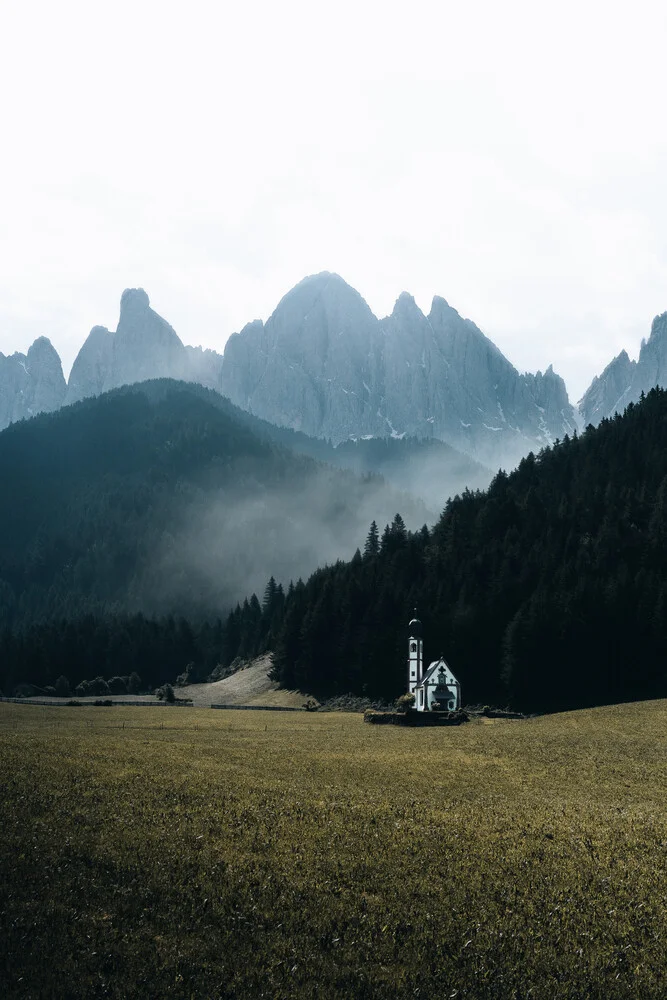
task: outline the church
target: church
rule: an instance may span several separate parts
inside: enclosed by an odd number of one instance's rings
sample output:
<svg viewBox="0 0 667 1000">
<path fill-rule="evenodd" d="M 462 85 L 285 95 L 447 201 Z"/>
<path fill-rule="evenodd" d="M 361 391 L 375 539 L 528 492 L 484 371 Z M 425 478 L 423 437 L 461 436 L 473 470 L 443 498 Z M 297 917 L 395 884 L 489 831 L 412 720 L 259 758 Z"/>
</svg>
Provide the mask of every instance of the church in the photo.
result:
<svg viewBox="0 0 667 1000">
<path fill-rule="evenodd" d="M 409 649 L 408 666 L 408 692 L 415 697 L 414 709 L 421 712 L 430 711 L 457 711 L 461 706 L 461 687 L 443 657 L 431 663 L 428 669 L 424 670 L 423 655 L 422 623 L 415 617 L 410 622 L 408 644 Z"/>
</svg>

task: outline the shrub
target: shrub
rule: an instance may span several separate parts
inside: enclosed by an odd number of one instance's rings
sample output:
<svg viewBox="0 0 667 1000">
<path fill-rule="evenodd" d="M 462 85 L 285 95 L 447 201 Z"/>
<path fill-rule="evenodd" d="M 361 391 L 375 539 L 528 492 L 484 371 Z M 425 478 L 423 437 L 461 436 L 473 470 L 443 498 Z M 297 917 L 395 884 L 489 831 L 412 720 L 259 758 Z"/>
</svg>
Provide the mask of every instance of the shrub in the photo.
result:
<svg viewBox="0 0 667 1000">
<path fill-rule="evenodd" d="M 113 676 L 108 683 L 110 694 L 121 695 L 127 694 L 127 684 L 124 678 L 119 676 Z"/>
<path fill-rule="evenodd" d="M 172 685 L 168 683 L 154 691 L 156 695 L 160 700 L 163 700 L 170 704 L 175 703 L 176 699 Z"/>
<path fill-rule="evenodd" d="M 77 697 L 86 697 L 90 693 L 89 688 L 89 682 L 86 680 L 82 680 L 76 687 L 74 692 Z"/>
<path fill-rule="evenodd" d="M 397 711 L 405 712 L 414 707 L 415 697 L 413 693 L 405 693 L 396 700 L 395 705 Z"/>
</svg>

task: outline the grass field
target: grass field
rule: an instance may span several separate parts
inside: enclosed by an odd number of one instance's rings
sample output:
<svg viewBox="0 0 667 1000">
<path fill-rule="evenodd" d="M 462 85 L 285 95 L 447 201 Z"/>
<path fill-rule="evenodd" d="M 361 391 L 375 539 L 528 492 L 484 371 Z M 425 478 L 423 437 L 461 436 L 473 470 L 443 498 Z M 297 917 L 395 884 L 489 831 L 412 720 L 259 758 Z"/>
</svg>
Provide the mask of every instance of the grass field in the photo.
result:
<svg viewBox="0 0 667 1000">
<path fill-rule="evenodd" d="M 360 716 L 131 708 L 46 708 L 0 705 L 1 785 L 0 870 L 0 995 L 10 997 L 441 998 L 667 998 L 667 702 L 653 702 L 513 722 L 495 721 L 433 731 L 364 725 Z"/>
</svg>

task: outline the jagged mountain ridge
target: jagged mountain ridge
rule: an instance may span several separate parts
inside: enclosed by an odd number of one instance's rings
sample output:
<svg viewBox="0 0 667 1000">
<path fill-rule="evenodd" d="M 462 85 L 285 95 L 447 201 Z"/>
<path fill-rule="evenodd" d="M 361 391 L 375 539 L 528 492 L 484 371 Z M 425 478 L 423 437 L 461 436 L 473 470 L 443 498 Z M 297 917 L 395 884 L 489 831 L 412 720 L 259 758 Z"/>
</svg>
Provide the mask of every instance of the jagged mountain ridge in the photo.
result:
<svg viewBox="0 0 667 1000">
<path fill-rule="evenodd" d="M 667 383 L 667 312 L 654 318 L 648 340 L 642 340 L 638 361 L 631 360 L 625 350 L 612 360 L 600 376 L 596 376 L 579 403 L 579 409 L 586 424 L 597 425 L 602 419 L 622 412 L 629 403 L 638 401 L 642 393 L 646 393 L 656 386 L 665 387 Z"/>
<path fill-rule="evenodd" d="M 338 276 L 326 272 L 304 279 L 284 297 L 266 323 L 256 320 L 229 338 L 224 354 L 185 346 L 171 326 L 150 308 L 149 298 L 142 289 L 127 289 L 122 297 L 117 331 L 94 326 L 75 360 L 66 390 L 54 391 L 40 408 L 51 409 L 131 383 L 162 376 L 197 382 L 230 398 L 236 405 L 272 423 L 330 440 L 334 444 L 358 437 L 410 436 L 441 439 L 487 463 L 511 462 L 576 428 L 576 417 L 562 379 L 549 367 L 544 374 L 520 374 L 473 322 L 462 318 L 442 297 L 435 297 L 427 317 L 408 293 L 401 293 L 390 316 L 378 320 L 360 294 Z M 35 405 L 0 405 L 0 427 L 36 412 Z M 17 395 L 9 386 L 2 399 Z"/>
<path fill-rule="evenodd" d="M 498 462 L 501 455 L 513 459 L 575 429 L 577 422 L 562 379 L 549 368 L 545 374 L 521 375 L 474 323 L 461 317 L 443 298 L 435 297 L 429 316 L 425 316 L 408 293 L 401 294 L 390 316 L 378 321 L 361 296 L 338 276 L 326 273 L 304 279 L 283 298 L 266 324 L 257 321 L 230 338 L 225 349 L 221 390 L 236 404 L 265 419 L 338 443 L 351 436 L 405 435 L 440 438 L 486 462 Z"/>
</svg>

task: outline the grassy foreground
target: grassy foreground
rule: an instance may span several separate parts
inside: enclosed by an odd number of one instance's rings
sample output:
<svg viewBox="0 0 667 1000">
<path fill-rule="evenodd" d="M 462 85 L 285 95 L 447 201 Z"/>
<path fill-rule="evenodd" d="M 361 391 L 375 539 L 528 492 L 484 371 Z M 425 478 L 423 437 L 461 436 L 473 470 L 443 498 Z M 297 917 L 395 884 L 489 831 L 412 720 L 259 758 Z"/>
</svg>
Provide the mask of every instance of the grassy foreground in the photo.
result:
<svg viewBox="0 0 667 1000">
<path fill-rule="evenodd" d="M 437 731 L 365 726 L 360 716 L 131 708 L 42 708 L 0 705 L 0 992 L 7 997 L 434 998 L 665 998 L 667 989 L 667 702 L 652 702 L 514 722 L 499 721 Z"/>
</svg>

